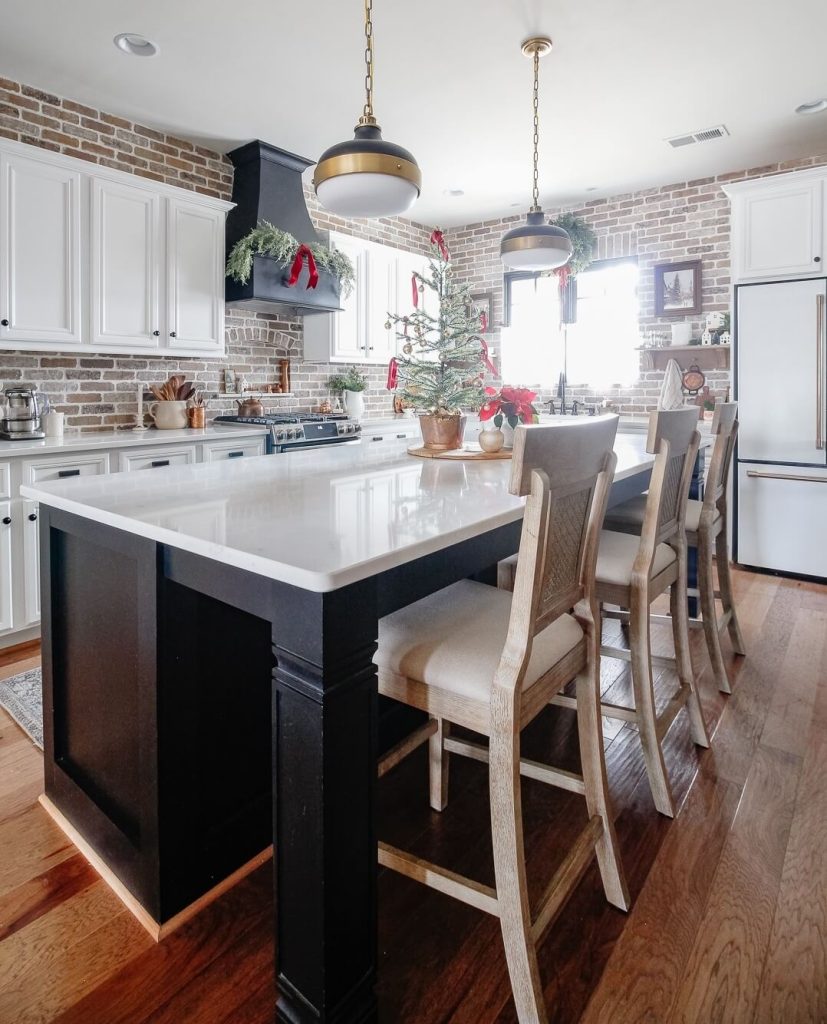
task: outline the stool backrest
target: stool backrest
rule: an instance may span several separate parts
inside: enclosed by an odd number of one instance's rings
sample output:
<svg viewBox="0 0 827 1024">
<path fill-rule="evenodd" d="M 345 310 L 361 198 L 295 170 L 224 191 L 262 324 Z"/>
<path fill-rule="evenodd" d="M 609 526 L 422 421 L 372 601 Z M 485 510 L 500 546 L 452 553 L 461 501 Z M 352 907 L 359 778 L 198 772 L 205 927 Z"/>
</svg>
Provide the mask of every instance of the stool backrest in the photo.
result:
<svg viewBox="0 0 827 1024">
<path fill-rule="evenodd" d="M 700 439 L 697 427 L 700 409 L 693 406 L 675 410 L 657 410 L 650 414 L 646 451 L 657 456 L 650 483 L 641 538 L 651 545 L 652 558 L 656 545 L 683 533 L 687 500 Z"/>
<path fill-rule="evenodd" d="M 726 492 L 738 428 L 737 402 L 716 404 L 712 425 L 712 433 L 715 438 L 711 459 L 706 476 L 704 494 L 704 510 L 714 514 L 726 497 Z"/>
<path fill-rule="evenodd" d="M 616 461 L 613 449 L 619 417 L 611 415 L 564 423 L 516 428 L 510 489 L 513 494 L 527 495 L 509 631 L 509 642 L 526 643 L 529 654 L 533 637 L 561 614 L 569 611 L 593 589 L 598 545 Z"/>
</svg>

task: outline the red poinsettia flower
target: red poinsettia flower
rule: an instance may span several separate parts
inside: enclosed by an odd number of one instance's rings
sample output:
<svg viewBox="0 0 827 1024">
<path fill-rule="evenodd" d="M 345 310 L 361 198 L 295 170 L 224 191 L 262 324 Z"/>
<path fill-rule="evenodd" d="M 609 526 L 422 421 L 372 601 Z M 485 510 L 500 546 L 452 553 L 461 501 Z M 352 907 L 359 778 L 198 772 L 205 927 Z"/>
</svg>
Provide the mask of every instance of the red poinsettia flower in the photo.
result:
<svg viewBox="0 0 827 1024">
<path fill-rule="evenodd" d="M 490 419 L 500 412 L 501 404 L 498 400 L 485 402 L 479 411 L 479 417 L 481 421 L 486 421 Z"/>
<path fill-rule="evenodd" d="M 489 397 L 480 410 L 480 420 L 485 421 L 495 417 L 495 423 L 499 428 L 505 420 L 513 427 L 520 423 L 532 423 L 537 413 L 532 403 L 536 397 L 536 393 L 527 388 L 505 385 L 498 391 L 491 387 L 486 387 L 485 392 Z"/>
</svg>

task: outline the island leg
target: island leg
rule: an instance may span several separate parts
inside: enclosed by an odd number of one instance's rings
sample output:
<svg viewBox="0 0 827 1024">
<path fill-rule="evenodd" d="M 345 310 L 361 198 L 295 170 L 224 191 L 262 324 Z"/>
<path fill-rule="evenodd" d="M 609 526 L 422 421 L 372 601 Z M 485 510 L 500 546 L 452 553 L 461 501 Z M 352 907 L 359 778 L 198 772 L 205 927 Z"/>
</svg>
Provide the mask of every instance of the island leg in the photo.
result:
<svg viewBox="0 0 827 1024">
<path fill-rule="evenodd" d="M 275 654 L 273 716 L 274 827 L 276 914 L 277 1020 L 295 1024 L 313 1021 L 358 1024 L 376 1020 L 375 982 L 376 960 L 376 839 L 374 817 L 376 778 L 376 671 L 372 662 L 378 630 L 375 580 L 367 580 L 325 595 L 293 590 L 274 610 L 273 641 Z"/>
</svg>

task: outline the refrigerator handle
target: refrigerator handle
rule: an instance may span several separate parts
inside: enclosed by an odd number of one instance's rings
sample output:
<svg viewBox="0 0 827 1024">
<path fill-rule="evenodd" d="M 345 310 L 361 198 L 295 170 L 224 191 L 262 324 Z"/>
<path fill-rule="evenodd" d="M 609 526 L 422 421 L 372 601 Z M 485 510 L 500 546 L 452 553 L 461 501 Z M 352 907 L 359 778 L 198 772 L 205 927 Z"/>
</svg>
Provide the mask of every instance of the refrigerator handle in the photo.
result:
<svg viewBox="0 0 827 1024">
<path fill-rule="evenodd" d="M 824 405 L 825 366 L 824 351 L 825 331 L 824 327 L 825 321 L 825 295 L 819 293 L 816 297 L 817 313 L 817 320 L 816 343 L 817 347 L 816 360 L 816 450 L 825 450 L 824 423 Z"/>
</svg>

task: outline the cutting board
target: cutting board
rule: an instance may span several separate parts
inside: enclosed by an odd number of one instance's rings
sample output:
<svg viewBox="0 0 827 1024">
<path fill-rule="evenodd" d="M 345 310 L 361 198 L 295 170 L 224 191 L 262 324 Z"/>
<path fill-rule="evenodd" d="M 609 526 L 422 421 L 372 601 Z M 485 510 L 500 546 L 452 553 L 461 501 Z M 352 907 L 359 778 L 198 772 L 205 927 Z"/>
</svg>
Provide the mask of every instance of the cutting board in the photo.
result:
<svg viewBox="0 0 827 1024">
<path fill-rule="evenodd" d="M 477 444 L 466 444 L 460 449 L 445 451 L 436 451 L 420 446 L 414 446 L 407 449 L 407 453 L 417 457 L 448 460 L 495 460 L 512 459 L 512 449 L 502 449 L 496 452 L 485 452 Z"/>
</svg>

